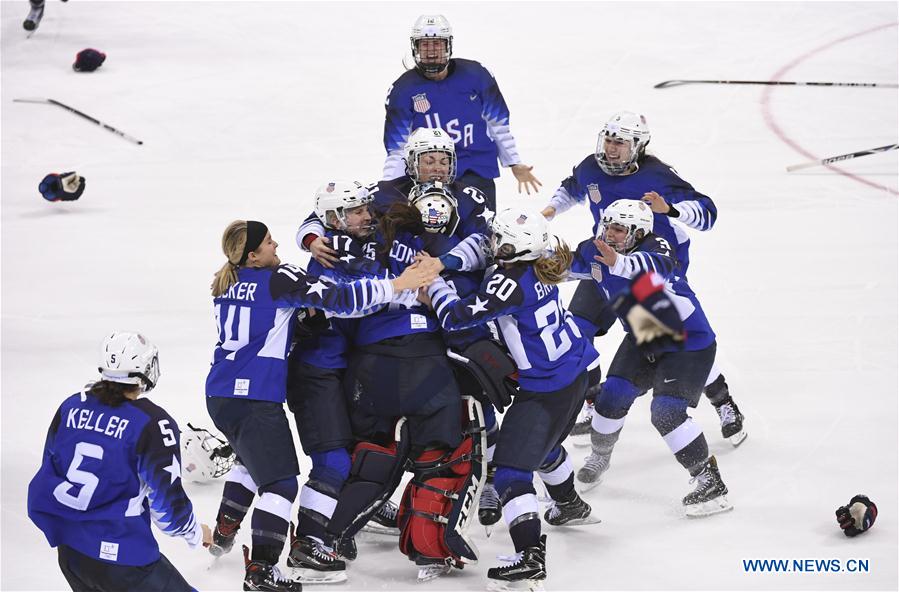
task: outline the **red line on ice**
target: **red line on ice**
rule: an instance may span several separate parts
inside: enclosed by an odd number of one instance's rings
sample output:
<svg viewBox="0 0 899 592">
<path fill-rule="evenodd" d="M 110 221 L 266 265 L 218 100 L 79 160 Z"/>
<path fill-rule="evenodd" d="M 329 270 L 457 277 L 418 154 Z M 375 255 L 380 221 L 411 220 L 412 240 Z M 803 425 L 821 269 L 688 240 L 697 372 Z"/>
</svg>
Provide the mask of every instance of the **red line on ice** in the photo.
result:
<svg viewBox="0 0 899 592">
<path fill-rule="evenodd" d="M 833 40 L 796 58 L 782 67 L 769 78 L 773 80 L 781 80 L 785 74 L 798 65 L 809 58 L 840 43 L 889 28 L 896 27 L 899 23 L 888 23 Z M 770 96 L 775 86 L 767 86 L 763 91 L 761 102 L 762 113 L 766 124 L 773 133 L 789 146 L 810 160 L 819 160 L 821 157 L 815 155 L 801 146 L 787 135 L 777 123 L 772 114 L 770 106 Z M 846 177 L 874 188 L 884 190 L 895 195 L 899 195 L 895 189 L 875 183 L 866 179 L 843 170 L 831 164 L 824 166 Z"/>
</svg>

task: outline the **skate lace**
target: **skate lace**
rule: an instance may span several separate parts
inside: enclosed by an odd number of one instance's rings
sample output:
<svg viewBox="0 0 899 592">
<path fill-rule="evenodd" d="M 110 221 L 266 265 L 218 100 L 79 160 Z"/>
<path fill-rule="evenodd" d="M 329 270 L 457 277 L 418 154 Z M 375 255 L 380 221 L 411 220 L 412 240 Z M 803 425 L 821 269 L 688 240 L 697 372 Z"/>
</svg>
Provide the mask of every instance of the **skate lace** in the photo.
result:
<svg viewBox="0 0 899 592">
<path fill-rule="evenodd" d="M 557 502 L 553 501 L 549 504 L 548 513 L 548 519 L 554 519 L 562 513 Z"/>
<path fill-rule="evenodd" d="M 501 567 L 509 567 L 514 566 L 519 564 L 523 561 L 524 557 L 523 552 L 519 552 L 514 555 L 497 555 L 497 560 L 501 562 Z"/>
<path fill-rule="evenodd" d="M 388 500 L 378 509 L 377 514 L 385 517 L 392 521 L 396 520 L 398 509 L 398 507 L 392 502 Z"/>
<path fill-rule="evenodd" d="M 594 405 L 587 402 L 585 402 L 582 409 L 581 414 L 577 422 L 578 423 L 582 423 L 591 422 L 593 413 Z"/>
<path fill-rule="evenodd" d="M 698 483 L 696 490 L 697 491 L 701 490 L 708 486 L 711 481 L 711 475 L 707 467 L 699 473 L 691 478 L 689 482 L 691 485 L 695 482 Z"/>
<path fill-rule="evenodd" d="M 607 463 L 604 456 L 593 452 L 586 457 L 585 462 L 584 468 L 585 468 L 593 472 L 598 472 L 603 469 L 604 469 Z"/>
<path fill-rule="evenodd" d="M 481 508 L 490 509 L 495 509 L 499 508 L 499 499 L 497 491 L 492 485 L 488 485 L 482 491 L 479 504 Z"/>
<path fill-rule="evenodd" d="M 736 416 L 735 411 L 733 407 L 730 403 L 725 403 L 718 407 L 717 411 L 719 415 L 721 425 L 727 425 L 736 422 Z"/>
<path fill-rule="evenodd" d="M 317 558 L 321 559 L 327 562 L 331 562 L 336 561 L 337 555 L 334 549 L 324 544 L 324 542 L 315 537 L 310 537 L 313 543 L 313 555 Z"/>
<path fill-rule="evenodd" d="M 277 566 L 270 566 L 271 572 L 271 577 L 272 581 L 276 584 L 289 584 L 294 583 L 294 581 L 283 576 L 281 572 Z"/>
</svg>

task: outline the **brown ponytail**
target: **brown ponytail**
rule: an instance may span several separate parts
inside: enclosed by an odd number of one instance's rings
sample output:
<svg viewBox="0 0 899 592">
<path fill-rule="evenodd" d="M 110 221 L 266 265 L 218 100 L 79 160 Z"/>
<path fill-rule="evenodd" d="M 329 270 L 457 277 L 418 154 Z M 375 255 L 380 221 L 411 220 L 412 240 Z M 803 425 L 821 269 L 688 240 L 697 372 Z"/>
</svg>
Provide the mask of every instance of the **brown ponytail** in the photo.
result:
<svg viewBox="0 0 899 592">
<path fill-rule="evenodd" d="M 383 258 L 387 257 L 398 233 L 402 231 L 407 231 L 417 235 L 423 235 L 426 231 L 421 218 L 421 214 L 418 209 L 404 202 L 395 202 L 390 207 L 379 219 L 379 223 L 384 243 L 377 253 Z"/>
<path fill-rule="evenodd" d="M 237 282 L 237 270 L 247 239 L 247 222 L 242 220 L 235 220 L 225 229 L 222 239 L 222 251 L 228 260 L 216 273 L 211 288 L 213 297 L 218 297 L 227 292 L 231 285 Z"/>
</svg>

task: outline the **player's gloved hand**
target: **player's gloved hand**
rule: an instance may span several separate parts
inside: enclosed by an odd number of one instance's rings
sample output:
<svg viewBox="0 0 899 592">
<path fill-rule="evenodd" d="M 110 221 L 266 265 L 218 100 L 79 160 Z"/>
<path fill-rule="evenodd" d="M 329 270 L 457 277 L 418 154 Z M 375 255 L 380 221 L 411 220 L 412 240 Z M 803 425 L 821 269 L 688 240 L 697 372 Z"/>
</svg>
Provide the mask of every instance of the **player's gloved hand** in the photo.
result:
<svg viewBox="0 0 899 592">
<path fill-rule="evenodd" d="M 846 537 L 853 537 L 869 529 L 875 521 L 877 514 L 877 507 L 866 495 L 859 494 L 852 497 L 848 505 L 839 507 L 836 511 L 837 520 Z"/>
<path fill-rule="evenodd" d="M 39 191 L 46 200 L 51 201 L 73 201 L 78 199 L 83 193 L 86 183 L 86 179 L 78 175 L 73 171 L 60 174 L 52 173 L 47 175 L 39 184 Z"/>
<path fill-rule="evenodd" d="M 309 338 L 318 336 L 330 327 L 330 322 L 325 313 L 312 308 L 300 308 L 296 314 L 298 322 L 296 330 L 296 338 Z"/>
<path fill-rule="evenodd" d="M 656 353 L 666 346 L 683 343 L 686 336 L 681 319 L 673 303 L 664 292 L 664 278 L 653 272 L 639 274 L 633 279 L 628 293 L 618 298 L 613 304 L 614 309 L 619 316 L 625 318 L 630 326 L 637 343 L 645 352 Z"/>
</svg>

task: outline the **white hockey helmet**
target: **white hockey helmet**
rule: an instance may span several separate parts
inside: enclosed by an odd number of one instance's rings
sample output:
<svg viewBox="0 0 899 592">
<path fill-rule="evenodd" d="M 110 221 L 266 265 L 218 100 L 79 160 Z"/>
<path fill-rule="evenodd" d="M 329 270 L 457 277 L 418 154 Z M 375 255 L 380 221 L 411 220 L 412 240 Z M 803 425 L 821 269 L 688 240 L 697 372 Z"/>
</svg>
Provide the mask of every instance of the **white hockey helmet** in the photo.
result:
<svg viewBox="0 0 899 592">
<path fill-rule="evenodd" d="M 447 67 L 452 54 L 452 28 L 447 19 L 442 15 L 420 15 L 412 27 L 410 38 L 413 57 L 416 65 L 422 72 L 435 74 L 441 72 Z M 422 61 L 418 42 L 423 39 L 446 39 L 446 46 L 445 61 L 437 62 Z"/>
<path fill-rule="evenodd" d="M 409 204 L 419 210 L 424 227 L 428 232 L 435 233 L 441 232 L 447 235 L 453 235 L 459 223 L 458 208 L 458 201 L 446 185 L 437 181 L 432 183 L 424 183 L 415 185 L 409 194 Z"/>
<path fill-rule="evenodd" d="M 421 127 L 414 130 L 410 136 L 404 148 L 404 155 L 406 166 L 406 173 L 415 181 L 420 183 L 433 181 L 433 179 L 422 178 L 422 170 L 420 166 L 420 157 L 428 153 L 437 152 L 449 158 L 449 170 L 442 182 L 449 183 L 454 182 L 456 170 L 456 162 L 455 145 L 451 137 L 443 130 L 439 128 L 429 128 Z"/>
<path fill-rule="evenodd" d="M 322 185 L 315 191 L 315 213 L 324 226 L 331 229 L 345 230 L 347 225 L 344 211 L 369 204 L 373 201 L 373 197 L 367 188 L 357 181 L 332 181 Z M 333 219 L 337 219 L 337 225 L 335 226 Z"/>
<path fill-rule="evenodd" d="M 626 253 L 653 230 L 653 213 L 650 207 L 640 200 L 621 199 L 614 202 L 604 209 L 599 230 L 600 236 L 598 237 L 621 253 Z M 612 223 L 627 228 L 628 233 L 623 245 L 609 243 L 606 239 L 606 233 L 608 228 Z"/>
<path fill-rule="evenodd" d="M 599 134 L 595 154 L 596 160 L 602 170 L 610 175 L 625 175 L 635 172 L 638 161 L 645 153 L 645 149 L 651 138 L 650 132 L 645 117 L 628 111 L 620 111 L 612 116 L 605 124 Z M 607 155 L 605 143 L 606 138 L 622 141 L 628 146 L 629 153 L 626 158 L 611 158 Z"/>
<path fill-rule="evenodd" d="M 157 383 L 160 375 L 157 347 L 151 343 L 141 334 L 132 332 L 112 331 L 102 342 L 100 354 L 99 370 L 102 380 L 119 383 L 136 385 L 140 386 L 141 392 L 147 392 L 153 389 Z"/>
<path fill-rule="evenodd" d="M 547 220 L 540 214 L 517 208 L 508 208 L 496 214 L 491 224 L 492 233 L 491 248 L 495 260 L 507 262 L 535 260 L 544 255 L 550 245 Z"/>
<path fill-rule="evenodd" d="M 182 454 L 182 477 L 186 480 L 194 482 L 205 482 L 223 476 L 230 470 L 237 456 L 226 439 L 208 430 L 201 428 L 197 428 L 188 423 L 187 428 L 182 434 L 181 442 Z"/>
</svg>

